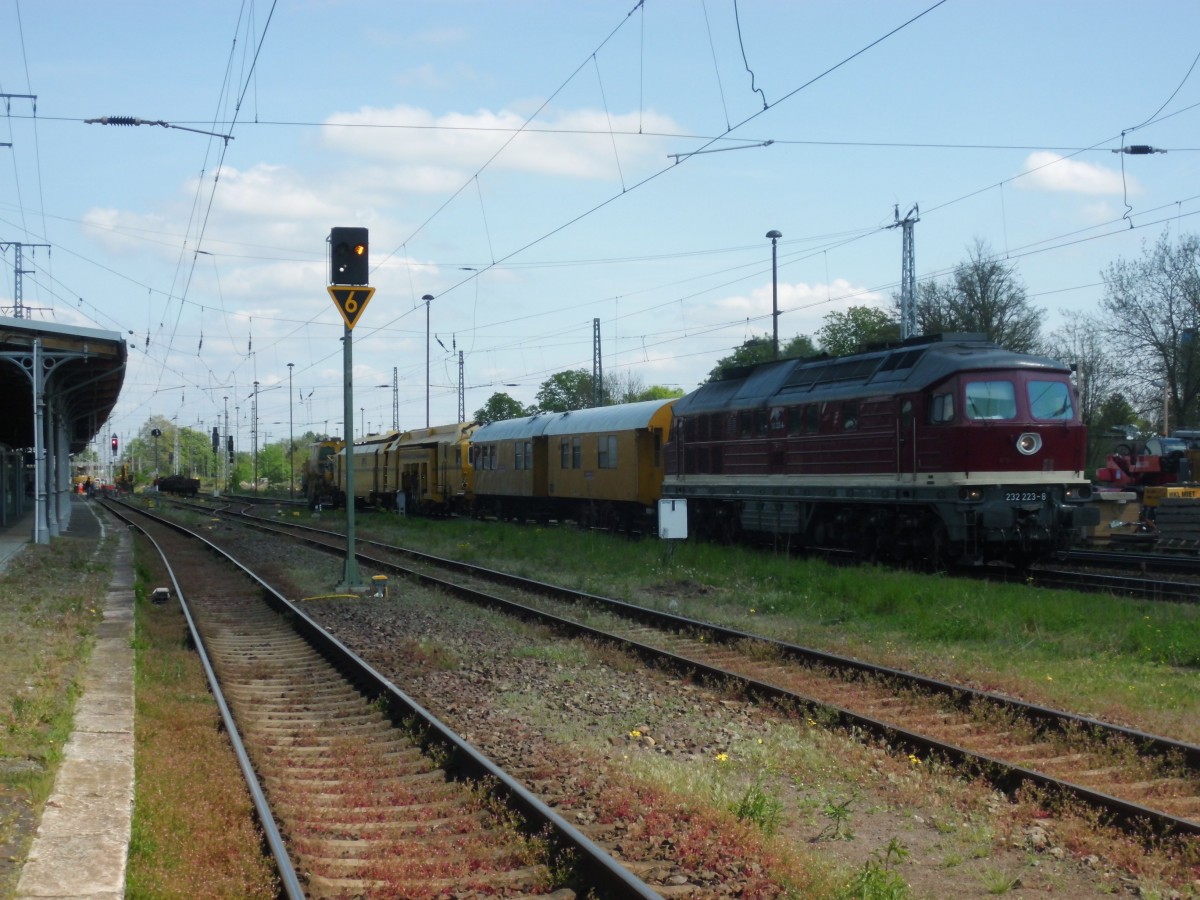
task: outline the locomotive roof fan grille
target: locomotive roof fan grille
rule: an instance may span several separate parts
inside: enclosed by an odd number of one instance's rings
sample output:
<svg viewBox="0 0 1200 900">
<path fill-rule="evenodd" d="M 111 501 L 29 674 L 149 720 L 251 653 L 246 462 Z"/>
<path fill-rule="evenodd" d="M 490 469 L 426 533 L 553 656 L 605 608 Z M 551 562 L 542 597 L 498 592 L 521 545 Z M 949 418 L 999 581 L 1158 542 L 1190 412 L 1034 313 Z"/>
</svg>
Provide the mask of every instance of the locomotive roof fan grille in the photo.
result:
<svg viewBox="0 0 1200 900">
<path fill-rule="evenodd" d="M 1036 433 L 1028 432 L 1020 435 L 1017 440 L 1016 445 L 1019 452 L 1024 455 L 1029 456 L 1036 454 L 1042 448 L 1042 440 L 1040 435 Z"/>
</svg>

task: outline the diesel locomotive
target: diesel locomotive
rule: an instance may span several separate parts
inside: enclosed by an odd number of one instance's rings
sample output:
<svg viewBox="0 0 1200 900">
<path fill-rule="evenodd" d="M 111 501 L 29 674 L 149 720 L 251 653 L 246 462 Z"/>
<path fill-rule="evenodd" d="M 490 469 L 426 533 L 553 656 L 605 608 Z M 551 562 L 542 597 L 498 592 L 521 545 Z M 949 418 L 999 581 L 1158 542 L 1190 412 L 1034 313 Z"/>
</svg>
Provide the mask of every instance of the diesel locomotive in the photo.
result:
<svg viewBox="0 0 1200 900">
<path fill-rule="evenodd" d="M 1100 521 L 1085 470 L 1086 436 L 1069 367 L 1049 359 L 1007 351 L 976 334 L 916 337 L 887 349 L 838 358 L 780 360 L 740 371 L 702 386 L 676 402 L 662 495 L 688 501 L 689 528 L 725 539 L 749 534 L 806 545 L 849 550 L 863 556 L 893 561 L 928 560 L 935 564 L 1028 563 L 1070 545 L 1083 527 Z"/>
</svg>

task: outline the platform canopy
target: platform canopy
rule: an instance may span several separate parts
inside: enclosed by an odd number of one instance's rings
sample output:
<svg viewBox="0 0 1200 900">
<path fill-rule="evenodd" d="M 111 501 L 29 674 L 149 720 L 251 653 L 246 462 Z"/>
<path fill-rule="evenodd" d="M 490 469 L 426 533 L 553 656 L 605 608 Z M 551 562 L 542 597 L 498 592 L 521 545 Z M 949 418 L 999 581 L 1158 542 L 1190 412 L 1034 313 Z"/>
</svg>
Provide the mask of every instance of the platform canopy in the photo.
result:
<svg viewBox="0 0 1200 900">
<path fill-rule="evenodd" d="M 61 420 L 69 452 L 73 454 L 84 450 L 109 417 L 118 399 L 125 375 L 127 348 L 122 333 L 36 321 L 25 318 L 0 317 L 0 403 L 0 444 L 14 449 L 35 447 L 34 424 L 35 420 L 34 397 L 37 368 L 41 369 L 44 398 Z"/>
</svg>

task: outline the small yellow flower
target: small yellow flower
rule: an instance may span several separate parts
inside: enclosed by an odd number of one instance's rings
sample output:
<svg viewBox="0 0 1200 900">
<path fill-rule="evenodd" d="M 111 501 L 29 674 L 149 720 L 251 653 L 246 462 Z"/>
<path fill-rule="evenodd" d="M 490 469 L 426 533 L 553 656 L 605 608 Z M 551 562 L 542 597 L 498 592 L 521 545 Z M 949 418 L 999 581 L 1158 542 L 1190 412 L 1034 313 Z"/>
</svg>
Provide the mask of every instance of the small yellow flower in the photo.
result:
<svg viewBox="0 0 1200 900">
<path fill-rule="evenodd" d="M 817 723 L 812 719 L 810 718 L 806 720 L 809 727 L 815 727 Z"/>
<path fill-rule="evenodd" d="M 728 761 L 728 754 L 724 752 L 720 752 L 715 756 L 715 760 L 720 763 L 724 763 Z"/>
<path fill-rule="evenodd" d="M 637 739 L 641 737 L 641 733 L 638 729 L 634 729 L 629 732 L 629 736 L 634 739 Z"/>
<path fill-rule="evenodd" d="M 750 608 L 749 610 L 750 614 L 754 614 L 756 611 L 756 609 L 754 608 Z"/>
<path fill-rule="evenodd" d="M 1053 681 L 1053 677 L 1050 675 L 1046 675 L 1046 680 L 1049 681 Z"/>
<path fill-rule="evenodd" d="M 920 765 L 921 763 L 920 759 L 914 754 L 909 754 L 908 759 L 912 765 Z"/>
</svg>

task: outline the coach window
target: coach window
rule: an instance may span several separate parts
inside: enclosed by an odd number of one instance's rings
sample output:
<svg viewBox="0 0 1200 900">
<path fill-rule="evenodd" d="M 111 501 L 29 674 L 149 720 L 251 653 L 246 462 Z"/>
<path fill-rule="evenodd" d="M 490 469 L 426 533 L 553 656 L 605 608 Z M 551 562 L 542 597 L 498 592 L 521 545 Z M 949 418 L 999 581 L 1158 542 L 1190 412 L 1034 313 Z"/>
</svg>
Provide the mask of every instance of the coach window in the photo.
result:
<svg viewBox="0 0 1200 900">
<path fill-rule="evenodd" d="M 930 421 L 935 424 L 949 423 L 955 420 L 954 397 L 951 393 L 934 394 L 930 407 Z"/>
<path fill-rule="evenodd" d="M 601 435 L 598 440 L 598 457 L 597 464 L 599 469 L 615 469 L 617 466 L 617 435 Z"/>
<path fill-rule="evenodd" d="M 565 469 L 570 468 L 570 458 L 569 443 L 567 439 L 563 438 L 560 443 L 560 468 Z"/>
<path fill-rule="evenodd" d="M 524 469 L 524 444 L 520 441 L 516 441 L 514 444 L 514 470 L 520 470 Z"/>
<path fill-rule="evenodd" d="M 750 436 L 751 430 L 751 415 L 749 411 L 742 411 L 738 413 L 738 432 L 741 437 L 746 437 Z"/>
<path fill-rule="evenodd" d="M 574 437 L 572 440 L 572 468 L 579 469 L 582 465 L 582 450 L 580 437 Z"/>
<path fill-rule="evenodd" d="M 525 453 L 526 469 L 531 470 L 533 469 L 532 441 L 525 441 Z"/>
<path fill-rule="evenodd" d="M 993 381 L 970 381 L 965 384 L 965 412 L 968 417 L 975 420 L 1006 420 L 1015 418 L 1016 412 L 1015 390 L 1012 382 L 1005 380 Z"/>
<path fill-rule="evenodd" d="M 913 421 L 913 405 L 911 400 L 904 400 L 901 407 L 900 418 L 902 429 L 906 431 L 911 428 Z"/>
</svg>

